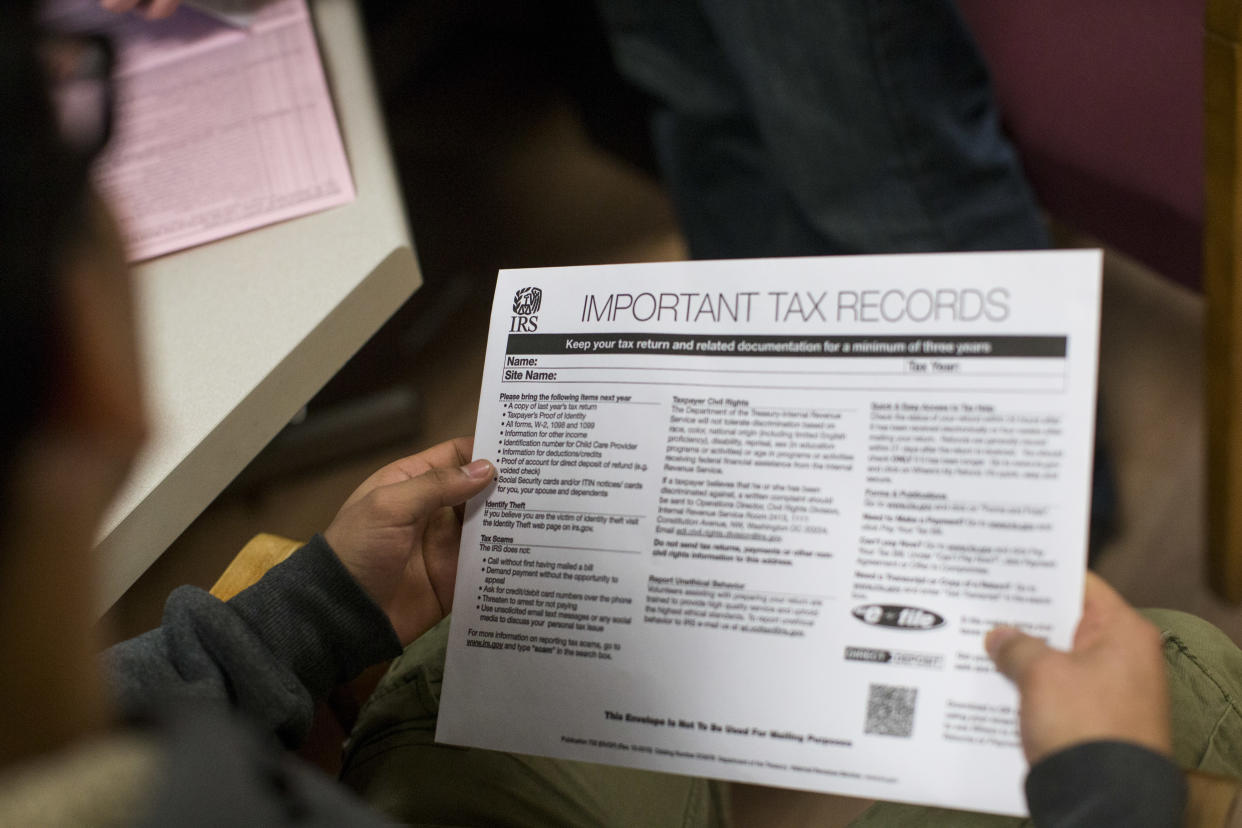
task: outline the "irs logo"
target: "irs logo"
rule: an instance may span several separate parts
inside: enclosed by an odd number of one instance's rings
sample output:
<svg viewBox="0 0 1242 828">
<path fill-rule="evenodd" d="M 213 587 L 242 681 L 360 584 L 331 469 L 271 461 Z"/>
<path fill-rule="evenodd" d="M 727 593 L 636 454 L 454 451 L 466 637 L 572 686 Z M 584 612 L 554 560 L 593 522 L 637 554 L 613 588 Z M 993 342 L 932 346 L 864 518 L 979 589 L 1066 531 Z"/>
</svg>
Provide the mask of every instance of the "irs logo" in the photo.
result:
<svg viewBox="0 0 1242 828">
<path fill-rule="evenodd" d="M 529 315 L 536 314 L 541 309 L 542 291 L 539 287 L 526 287 L 519 290 L 515 293 L 513 305 L 513 313 L 519 315 Z"/>
<path fill-rule="evenodd" d="M 515 292 L 512 308 L 514 314 L 511 318 L 510 332 L 534 332 L 538 330 L 538 319 L 536 315 L 540 309 L 542 300 L 542 289 L 533 286 L 522 288 Z"/>
</svg>

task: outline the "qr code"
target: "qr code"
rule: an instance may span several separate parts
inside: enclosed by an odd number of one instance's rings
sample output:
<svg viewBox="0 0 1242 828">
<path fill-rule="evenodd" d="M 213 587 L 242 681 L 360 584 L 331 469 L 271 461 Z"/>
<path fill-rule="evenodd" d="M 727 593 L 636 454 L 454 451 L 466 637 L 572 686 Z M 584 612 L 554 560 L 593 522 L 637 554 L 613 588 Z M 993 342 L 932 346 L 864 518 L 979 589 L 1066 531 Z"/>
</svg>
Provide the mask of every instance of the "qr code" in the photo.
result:
<svg viewBox="0 0 1242 828">
<path fill-rule="evenodd" d="M 871 684 L 869 690 L 864 733 L 871 734 L 910 738 L 913 731 L 917 694 L 917 688 Z"/>
</svg>

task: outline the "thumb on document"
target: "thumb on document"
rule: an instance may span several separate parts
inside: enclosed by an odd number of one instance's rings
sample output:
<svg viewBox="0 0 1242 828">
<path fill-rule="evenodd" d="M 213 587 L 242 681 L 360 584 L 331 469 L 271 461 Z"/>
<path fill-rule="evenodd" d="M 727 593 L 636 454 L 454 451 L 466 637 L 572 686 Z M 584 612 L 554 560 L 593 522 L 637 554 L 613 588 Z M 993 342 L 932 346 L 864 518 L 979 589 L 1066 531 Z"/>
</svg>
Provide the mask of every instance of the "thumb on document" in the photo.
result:
<svg viewBox="0 0 1242 828">
<path fill-rule="evenodd" d="M 1042 640 L 1006 626 L 991 630 L 984 644 L 998 671 L 1015 683 L 1021 698 L 1019 721 L 1025 755 L 1032 762 L 1076 744 L 1103 740 L 1132 742 L 1168 756 L 1172 749 L 1169 701 L 1161 633 L 1097 575 L 1087 573 L 1083 612 L 1070 652 L 1054 649 Z"/>
<path fill-rule="evenodd" d="M 377 500 L 377 507 L 384 511 L 388 519 L 395 522 L 406 521 L 412 522 L 429 518 L 438 508 L 458 506 L 478 493 L 490 483 L 495 469 L 489 461 L 480 459 L 456 468 L 433 468 L 412 479 L 389 484 Z"/>
<path fill-rule="evenodd" d="M 1041 657 L 1054 652 L 1043 640 L 1026 634 L 1017 629 L 1008 627 L 998 627 L 989 632 L 985 640 L 985 648 L 999 671 L 1021 688 L 1023 684 L 1023 680 L 1032 665 Z"/>
<path fill-rule="evenodd" d="M 450 610 L 454 592 L 461 523 L 454 509 L 486 488 L 495 477 L 495 467 L 483 458 L 470 462 L 472 440 L 461 437 L 391 463 L 374 473 L 350 496 L 322 535 L 346 569 L 386 614 L 402 644 L 408 644 L 439 621 Z"/>
</svg>

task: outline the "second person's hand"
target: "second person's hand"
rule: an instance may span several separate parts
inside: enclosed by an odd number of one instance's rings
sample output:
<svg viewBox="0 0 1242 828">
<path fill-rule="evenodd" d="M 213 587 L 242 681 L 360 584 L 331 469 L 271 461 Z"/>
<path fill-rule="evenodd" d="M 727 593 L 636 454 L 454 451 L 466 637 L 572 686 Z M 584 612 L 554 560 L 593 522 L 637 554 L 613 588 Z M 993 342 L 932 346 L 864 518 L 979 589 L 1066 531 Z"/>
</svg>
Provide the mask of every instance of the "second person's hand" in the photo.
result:
<svg viewBox="0 0 1242 828">
<path fill-rule="evenodd" d="M 483 490 L 492 480 L 496 470 L 487 460 L 471 460 L 473 438 L 457 438 L 387 465 L 373 474 L 351 494 L 323 535 L 347 569 L 387 615 L 403 645 L 412 642 L 451 611 L 461 531 L 460 505 Z"/>
<path fill-rule="evenodd" d="M 988 634 L 985 645 L 998 670 L 1015 683 L 1021 696 L 1020 727 L 1024 752 L 1032 765 L 1047 756 L 1079 743 L 1104 740 L 1131 742 L 1169 756 L 1172 750 L 1169 694 L 1159 630 L 1138 613 L 1100 577 L 1087 572 L 1083 613 L 1069 653 L 1050 648 L 1044 641 L 1011 628 L 997 628 Z"/>
</svg>

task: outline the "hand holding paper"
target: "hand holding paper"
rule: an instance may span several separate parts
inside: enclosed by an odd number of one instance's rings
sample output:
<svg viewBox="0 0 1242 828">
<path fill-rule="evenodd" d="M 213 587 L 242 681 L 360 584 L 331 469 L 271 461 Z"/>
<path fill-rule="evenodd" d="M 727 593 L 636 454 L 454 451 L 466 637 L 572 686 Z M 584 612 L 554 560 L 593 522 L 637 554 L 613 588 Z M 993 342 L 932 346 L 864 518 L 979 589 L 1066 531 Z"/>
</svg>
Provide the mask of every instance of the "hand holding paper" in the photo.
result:
<svg viewBox="0 0 1242 828">
<path fill-rule="evenodd" d="M 1070 652 L 1054 650 L 1043 641 L 1008 627 L 991 631 L 986 640 L 987 650 L 1001 672 L 1015 683 L 1021 696 L 1020 722 L 1025 754 L 1031 763 L 1076 744 L 1096 740 L 1129 741 L 1170 756 L 1172 744 L 1168 689 L 1159 630 L 1135 611 L 1099 576 L 1088 572 L 1085 588 L 1084 611 Z"/>
<path fill-rule="evenodd" d="M 323 535 L 347 569 L 387 614 L 402 644 L 409 644 L 451 611 L 461 527 L 457 508 L 491 482 L 495 470 L 487 460 L 470 461 L 472 439 L 458 438 L 389 464 L 371 475 L 347 500 Z"/>
</svg>

